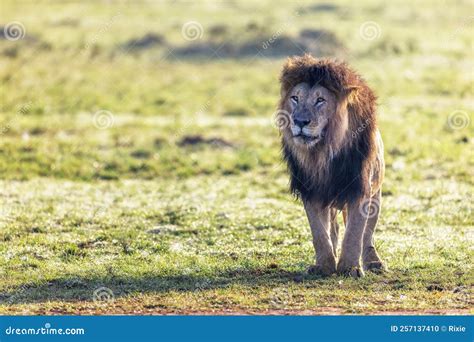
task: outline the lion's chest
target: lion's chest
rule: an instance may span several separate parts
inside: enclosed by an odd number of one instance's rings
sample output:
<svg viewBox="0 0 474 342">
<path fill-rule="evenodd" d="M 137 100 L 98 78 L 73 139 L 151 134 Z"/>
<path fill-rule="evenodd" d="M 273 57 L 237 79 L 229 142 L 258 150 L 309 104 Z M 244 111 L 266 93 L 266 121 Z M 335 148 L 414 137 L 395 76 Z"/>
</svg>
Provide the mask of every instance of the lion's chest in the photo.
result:
<svg viewBox="0 0 474 342">
<path fill-rule="evenodd" d="M 329 205 L 335 207 L 342 208 L 346 203 L 362 196 L 365 190 L 364 184 L 363 167 L 363 163 L 360 159 L 345 155 L 337 156 L 330 161 L 323 167 L 320 165 L 302 164 L 295 155 L 289 152 L 284 155 L 290 174 L 290 183 L 291 191 L 296 195 L 306 201 L 310 201 L 319 203 L 325 206 Z"/>
</svg>

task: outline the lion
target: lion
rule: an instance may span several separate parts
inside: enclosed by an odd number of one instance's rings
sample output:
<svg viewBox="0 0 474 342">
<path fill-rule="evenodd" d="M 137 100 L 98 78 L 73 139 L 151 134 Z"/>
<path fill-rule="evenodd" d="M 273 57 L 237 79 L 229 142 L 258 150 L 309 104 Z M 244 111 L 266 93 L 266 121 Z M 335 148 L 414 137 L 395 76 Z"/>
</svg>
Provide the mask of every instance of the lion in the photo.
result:
<svg viewBox="0 0 474 342">
<path fill-rule="evenodd" d="M 316 59 L 310 55 L 289 58 L 283 68 L 280 79 L 281 85 L 281 96 L 278 113 L 285 116 L 284 124 L 280 125 L 282 153 L 290 174 L 290 187 L 293 194 L 302 200 L 311 229 L 317 262 L 308 271 L 325 277 L 335 273 L 352 276 L 356 278 L 364 276 L 364 271 L 382 272 L 386 269 L 376 250 L 374 243 L 374 233 L 380 211 L 381 199 L 381 187 L 384 175 L 383 143 L 376 121 L 376 96 L 363 79 L 345 63 L 329 59 Z M 344 224 L 346 228 L 338 261 L 337 252 L 339 229 L 337 221 L 337 211 L 342 211 Z"/>
</svg>

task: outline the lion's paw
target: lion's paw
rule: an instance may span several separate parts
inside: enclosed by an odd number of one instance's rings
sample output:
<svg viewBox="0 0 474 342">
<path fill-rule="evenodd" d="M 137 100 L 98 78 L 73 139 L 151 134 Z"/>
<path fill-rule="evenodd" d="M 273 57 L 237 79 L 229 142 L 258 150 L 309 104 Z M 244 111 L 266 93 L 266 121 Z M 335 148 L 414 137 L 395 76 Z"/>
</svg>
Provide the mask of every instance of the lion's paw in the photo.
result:
<svg viewBox="0 0 474 342">
<path fill-rule="evenodd" d="M 337 269 L 337 273 L 340 275 L 347 276 L 354 278 L 360 278 L 364 276 L 364 273 L 362 268 L 358 266 L 343 266 L 339 265 Z"/>
<path fill-rule="evenodd" d="M 367 247 L 365 247 L 363 255 L 363 262 L 364 270 L 369 271 L 376 273 L 380 273 L 386 270 L 386 268 L 384 264 L 381 260 L 377 252 L 376 251 L 375 247 L 371 246 Z"/>
<path fill-rule="evenodd" d="M 367 272 L 368 271 L 376 273 L 381 273 L 387 270 L 386 266 L 385 265 L 382 261 L 378 260 L 379 261 L 375 261 L 364 263 L 364 268 Z"/>
<path fill-rule="evenodd" d="M 325 266 L 317 265 L 313 265 L 308 268 L 308 273 L 312 275 L 316 275 L 326 277 L 331 275 L 335 273 L 336 271 L 335 267 Z"/>
</svg>

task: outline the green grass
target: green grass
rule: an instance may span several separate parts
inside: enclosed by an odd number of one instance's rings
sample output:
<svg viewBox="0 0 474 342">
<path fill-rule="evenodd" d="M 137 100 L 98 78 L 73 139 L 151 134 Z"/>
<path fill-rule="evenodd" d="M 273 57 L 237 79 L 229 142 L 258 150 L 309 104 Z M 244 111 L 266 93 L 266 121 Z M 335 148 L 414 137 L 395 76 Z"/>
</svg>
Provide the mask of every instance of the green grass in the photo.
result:
<svg viewBox="0 0 474 342">
<path fill-rule="evenodd" d="M 0 314 L 126 313 L 356 313 L 401 312 L 465 313 L 472 310 L 473 271 L 472 265 L 474 165 L 472 112 L 473 80 L 472 21 L 467 15 L 472 8 L 467 0 L 453 3 L 396 1 L 383 6 L 374 1 L 336 1 L 334 8 L 312 8 L 309 1 L 276 4 L 270 1 L 256 3 L 242 1 L 217 3 L 160 2 L 110 6 L 102 3 L 3 2 L 1 26 L 17 20 L 25 26 L 27 36 L 15 42 L 0 38 L 1 113 L 0 118 Z M 337 37 L 334 54 L 349 61 L 368 81 L 379 96 L 379 124 L 385 142 L 387 167 L 381 219 L 376 232 L 376 245 L 390 270 L 382 275 L 369 274 L 358 280 L 341 277 L 317 278 L 304 272 L 314 261 L 309 227 L 301 204 L 288 194 L 288 176 L 280 158 L 278 132 L 271 119 L 279 96 L 278 76 L 285 54 L 272 45 L 267 52 L 275 55 L 255 58 L 239 52 L 223 58 L 210 58 L 206 53 L 190 56 L 181 52 L 193 44 L 230 44 L 236 51 L 249 43 L 260 44 L 276 35 L 296 38 L 303 29 L 322 29 Z M 126 43 L 149 33 L 160 35 L 166 40 L 147 49 L 126 51 Z M 182 24 L 194 20 L 203 26 L 203 38 L 190 42 L 181 37 Z M 358 29 L 363 23 L 373 21 L 380 27 L 378 39 L 363 40 Z M 97 111 L 108 111 L 112 122 L 106 129 L 97 129 Z M 458 126 L 452 124 L 453 115 L 462 120 Z"/>
</svg>

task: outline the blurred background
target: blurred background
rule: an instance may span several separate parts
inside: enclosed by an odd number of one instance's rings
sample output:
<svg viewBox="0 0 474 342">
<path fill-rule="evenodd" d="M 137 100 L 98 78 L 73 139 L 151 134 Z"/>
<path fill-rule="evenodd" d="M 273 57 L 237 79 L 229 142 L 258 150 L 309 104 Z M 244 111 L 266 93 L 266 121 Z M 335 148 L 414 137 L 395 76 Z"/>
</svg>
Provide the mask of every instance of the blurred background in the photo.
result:
<svg viewBox="0 0 474 342">
<path fill-rule="evenodd" d="M 0 256 L 2 297 L 11 299 L 3 311 L 38 310 L 43 302 L 52 301 L 47 310 L 82 311 L 71 302 L 80 301 L 83 309 L 95 308 L 92 291 L 102 283 L 112 291 L 117 311 L 125 310 L 132 292 L 145 304 L 144 291 L 167 310 L 203 310 L 233 307 L 260 309 L 314 308 L 319 305 L 334 306 L 345 312 L 362 310 L 436 308 L 462 309 L 467 307 L 469 241 L 472 237 L 473 143 L 473 5 L 471 1 L 268 1 L 3 1 L 1 6 L 0 33 L 0 68 L 1 90 L 0 141 L 1 209 Z M 287 192 L 288 177 L 280 159 L 279 139 L 273 116 L 279 96 L 278 74 L 286 57 L 305 53 L 346 60 L 361 73 L 379 96 L 378 122 L 385 142 L 387 167 L 379 250 L 405 285 L 368 282 L 365 290 L 374 292 L 364 304 L 344 297 L 347 289 L 334 292 L 334 280 L 319 284 L 320 298 L 311 289 L 298 287 L 274 293 L 275 281 L 281 287 L 313 261 L 309 230 L 301 207 Z M 406 295 L 398 291 L 412 291 L 410 301 L 383 301 L 381 297 Z M 427 287 L 433 284 L 446 291 L 436 297 Z M 403 273 L 418 266 L 417 274 Z"/>
<path fill-rule="evenodd" d="M 277 136 L 271 129 L 271 119 L 279 93 L 277 78 L 283 61 L 288 56 L 309 52 L 316 56 L 338 57 L 348 61 L 365 76 L 379 96 L 381 126 L 400 127 L 385 133 L 390 148 L 391 142 L 410 143 L 409 138 L 427 134 L 420 144 L 435 144 L 432 127 L 440 128 L 454 110 L 469 111 L 472 105 L 472 18 L 468 14 L 472 7 L 469 1 L 430 1 L 413 4 L 403 1 L 382 4 L 376 1 L 365 1 L 361 4 L 304 2 L 283 3 L 234 1 L 212 2 L 149 1 L 137 2 L 6 2 L 2 5 L 1 55 L 3 142 L 3 174 L 8 178 L 23 179 L 41 175 L 69 178 L 94 179 L 126 177 L 150 178 L 160 175 L 196 174 L 205 171 L 237 172 L 240 166 L 252 168 L 253 161 L 242 159 L 238 152 L 246 149 L 264 162 L 273 162 L 275 153 L 264 149 Z M 215 155 L 211 158 L 178 158 L 189 154 L 179 146 L 155 155 L 159 143 L 179 143 L 186 134 L 203 134 L 203 127 L 210 133 L 241 145 L 241 149 L 226 152 L 226 161 Z M 222 133 L 218 129 L 208 130 L 213 124 L 243 122 L 248 119 L 261 134 L 241 134 L 236 127 Z M 392 147 L 403 150 L 403 146 L 394 143 Z M 461 122 L 469 119 L 460 113 Z M 110 124 L 110 130 L 99 129 Z M 137 159 L 132 153 L 144 155 Z"/>
</svg>

